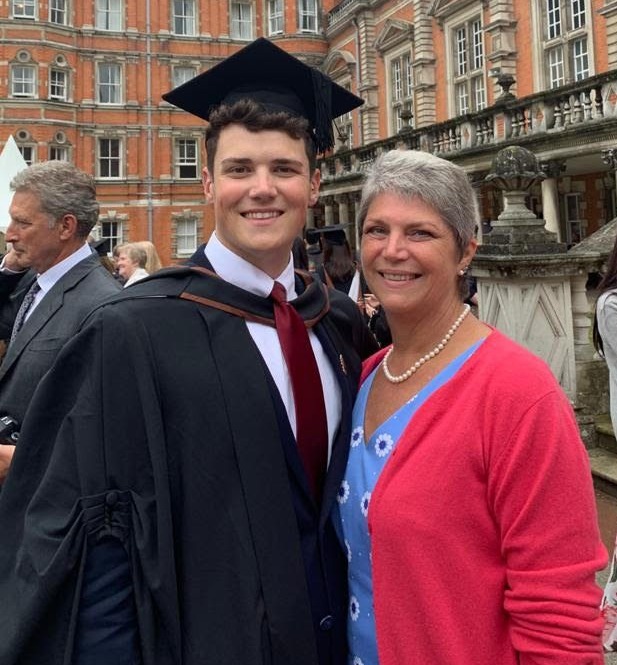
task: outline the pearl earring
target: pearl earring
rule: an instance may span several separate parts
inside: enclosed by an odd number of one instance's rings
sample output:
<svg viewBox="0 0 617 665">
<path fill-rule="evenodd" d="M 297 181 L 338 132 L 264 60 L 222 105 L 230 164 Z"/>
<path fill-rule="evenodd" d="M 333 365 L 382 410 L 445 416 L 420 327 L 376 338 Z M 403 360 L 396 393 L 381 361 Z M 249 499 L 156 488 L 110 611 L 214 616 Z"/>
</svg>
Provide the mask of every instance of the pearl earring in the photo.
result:
<svg viewBox="0 0 617 665">
<path fill-rule="evenodd" d="M 466 266 L 464 267 L 458 271 L 458 275 L 462 277 L 462 276 L 466 275 L 466 274 L 468 270 L 468 266 Z"/>
</svg>

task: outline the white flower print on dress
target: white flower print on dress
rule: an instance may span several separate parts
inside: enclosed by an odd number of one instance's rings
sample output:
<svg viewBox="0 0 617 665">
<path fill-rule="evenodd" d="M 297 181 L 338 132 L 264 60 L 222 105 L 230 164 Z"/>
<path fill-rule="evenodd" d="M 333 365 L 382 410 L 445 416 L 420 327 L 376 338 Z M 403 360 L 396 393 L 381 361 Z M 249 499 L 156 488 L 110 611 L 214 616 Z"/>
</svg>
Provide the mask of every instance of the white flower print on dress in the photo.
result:
<svg viewBox="0 0 617 665">
<path fill-rule="evenodd" d="M 389 434 L 380 434 L 377 438 L 375 444 L 375 448 L 376 454 L 380 457 L 384 457 L 389 454 L 395 444 L 392 438 Z"/>
<path fill-rule="evenodd" d="M 346 548 L 347 558 L 348 563 L 351 562 L 352 556 L 352 552 L 350 544 L 346 538 L 344 542 Z"/>
<path fill-rule="evenodd" d="M 364 665 L 363 661 L 358 657 L 357 656 L 353 658 L 352 665 Z"/>
<path fill-rule="evenodd" d="M 355 596 L 351 596 L 350 601 L 349 608 L 350 614 L 352 621 L 357 621 L 360 615 L 359 603 Z"/>
<path fill-rule="evenodd" d="M 342 505 L 342 504 L 346 503 L 349 497 L 350 491 L 350 486 L 347 480 L 343 480 L 339 488 L 337 495 L 337 499 L 338 503 Z"/>
<path fill-rule="evenodd" d="M 371 492 L 366 491 L 363 495 L 361 501 L 361 509 L 362 513 L 366 518 L 368 515 L 369 505 L 371 496 Z"/>
<path fill-rule="evenodd" d="M 360 425 L 352 431 L 351 438 L 351 447 L 357 447 L 363 438 L 363 429 Z"/>
</svg>

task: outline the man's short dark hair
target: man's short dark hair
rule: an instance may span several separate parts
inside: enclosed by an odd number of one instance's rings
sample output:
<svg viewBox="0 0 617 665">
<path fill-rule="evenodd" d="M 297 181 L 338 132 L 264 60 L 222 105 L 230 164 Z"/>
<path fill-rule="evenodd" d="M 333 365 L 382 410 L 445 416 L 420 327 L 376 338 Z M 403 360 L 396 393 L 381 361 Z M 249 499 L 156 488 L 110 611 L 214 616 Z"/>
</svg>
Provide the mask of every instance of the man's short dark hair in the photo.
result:
<svg viewBox="0 0 617 665">
<path fill-rule="evenodd" d="M 284 112 L 266 112 L 259 103 L 249 99 L 242 99 L 231 105 L 222 105 L 210 114 L 209 124 L 206 130 L 207 167 L 212 175 L 214 160 L 221 131 L 228 126 L 234 124 L 243 125 L 248 131 L 255 132 L 271 130 L 284 132 L 293 139 L 303 139 L 311 173 L 316 167 L 316 151 L 314 143 L 309 131 L 309 122 L 304 118 Z"/>
</svg>

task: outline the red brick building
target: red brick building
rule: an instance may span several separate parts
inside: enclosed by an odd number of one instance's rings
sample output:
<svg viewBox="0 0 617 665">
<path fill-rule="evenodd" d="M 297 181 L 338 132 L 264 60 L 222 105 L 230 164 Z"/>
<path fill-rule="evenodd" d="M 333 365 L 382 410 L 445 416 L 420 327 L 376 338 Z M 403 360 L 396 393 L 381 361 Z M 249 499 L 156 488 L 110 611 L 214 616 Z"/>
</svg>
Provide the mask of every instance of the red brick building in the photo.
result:
<svg viewBox="0 0 617 665">
<path fill-rule="evenodd" d="M 323 161 L 323 197 L 308 224 L 352 221 L 364 168 L 379 150 L 397 147 L 427 149 L 463 164 L 477 184 L 486 219 L 498 214 L 500 201 L 482 182 L 498 149 L 515 142 L 537 153 L 551 177 L 530 194 L 530 203 L 568 243 L 591 232 L 615 215 L 614 145 L 617 132 L 617 1 L 608 0 L 344 0 L 339 2 L 311 0 L 97 0 L 7 0 L 0 4 L 0 149 L 12 134 L 28 163 L 51 158 L 68 159 L 95 176 L 102 209 L 101 234 L 113 244 L 126 240 L 152 239 L 166 264 L 182 259 L 211 233 L 212 211 L 205 205 L 200 179 L 203 162 L 203 123 L 161 100 L 162 93 L 212 65 L 257 36 L 266 36 L 301 58 L 321 68 L 365 99 L 367 104 L 337 122 L 339 141 L 335 153 Z"/>
</svg>

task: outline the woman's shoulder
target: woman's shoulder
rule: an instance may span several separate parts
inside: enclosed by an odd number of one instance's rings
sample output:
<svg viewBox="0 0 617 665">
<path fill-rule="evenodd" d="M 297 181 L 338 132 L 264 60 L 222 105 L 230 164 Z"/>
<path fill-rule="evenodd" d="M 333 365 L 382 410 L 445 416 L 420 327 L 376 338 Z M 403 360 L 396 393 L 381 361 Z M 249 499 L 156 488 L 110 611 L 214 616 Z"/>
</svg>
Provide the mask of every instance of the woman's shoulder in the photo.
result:
<svg viewBox="0 0 617 665">
<path fill-rule="evenodd" d="M 525 393 L 538 395 L 544 392 L 561 391 L 559 384 L 552 370 L 545 360 L 530 350 L 497 329 L 493 328 L 492 332 L 485 340 L 482 346 L 482 352 L 477 355 L 477 370 L 485 377 L 487 389 L 491 384 L 498 386 L 499 390 L 504 391 L 511 389 L 513 393 L 518 394 L 522 388 Z"/>
<path fill-rule="evenodd" d="M 600 294 L 596 302 L 596 307 L 599 311 L 608 306 L 617 309 L 617 289 L 609 289 Z"/>
</svg>

